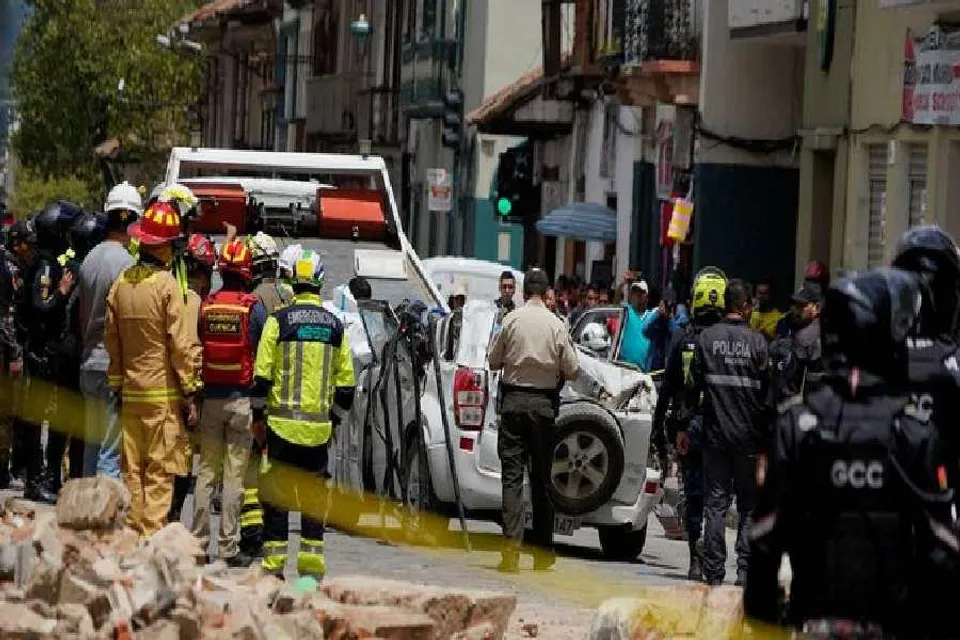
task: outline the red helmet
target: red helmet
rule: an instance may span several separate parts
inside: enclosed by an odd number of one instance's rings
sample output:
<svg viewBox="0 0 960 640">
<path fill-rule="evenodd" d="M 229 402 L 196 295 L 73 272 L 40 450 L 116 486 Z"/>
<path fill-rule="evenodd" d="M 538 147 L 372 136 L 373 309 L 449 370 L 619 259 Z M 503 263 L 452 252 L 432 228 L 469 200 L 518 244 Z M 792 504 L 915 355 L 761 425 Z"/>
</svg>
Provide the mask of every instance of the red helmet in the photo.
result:
<svg viewBox="0 0 960 640">
<path fill-rule="evenodd" d="M 805 270 L 804 279 L 808 281 L 812 281 L 820 283 L 826 283 L 829 279 L 829 274 L 826 265 L 817 259 L 808 263 Z"/>
<path fill-rule="evenodd" d="M 203 234 L 194 233 L 189 238 L 187 248 L 187 257 L 209 269 L 213 270 L 215 263 L 215 248 L 213 242 Z"/>
<path fill-rule="evenodd" d="M 171 204 L 164 202 L 154 202 L 144 213 L 143 217 L 129 226 L 128 231 L 130 235 L 144 245 L 157 245 L 169 243 L 181 236 L 181 221 L 179 213 Z"/>
<path fill-rule="evenodd" d="M 222 247 L 220 255 L 220 272 L 231 272 L 236 274 L 248 281 L 252 279 L 252 274 L 253 260 L 252 253 L 246 242 L 240 238 L 235 238 Z"/>
</svg>

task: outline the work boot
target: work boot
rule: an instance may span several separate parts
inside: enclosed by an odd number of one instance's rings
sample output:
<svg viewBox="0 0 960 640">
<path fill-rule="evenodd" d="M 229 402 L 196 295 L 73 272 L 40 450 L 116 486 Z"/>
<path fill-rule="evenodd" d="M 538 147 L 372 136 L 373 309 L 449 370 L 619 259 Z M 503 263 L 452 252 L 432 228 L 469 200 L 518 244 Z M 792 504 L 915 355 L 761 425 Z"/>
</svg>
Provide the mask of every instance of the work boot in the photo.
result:
<svg viewBox="0 0 960 640">
<path fill-rule="evenodd" d="M 688 574 L 688 579 L 694 581 L 698 581 L 702 582 L 704 579 L 700 552 L 696 542 L 689 543 L 690 563 Z"/>
<path fill-rule="evenodd" d="M 58 496 L 47 491 L 42 482 L 38 480 L 26 482 L 24 493 L 24 499 L 26 500 L 48 504 L 56 504 Z"/>
<path fill-rule="evenodd" d="M 246 568 L 252 565 L 258 558 L 247 554 L 242 551 L 231 557 L 224 559 L 228 567 L 235 568 Z"/>
</svg>

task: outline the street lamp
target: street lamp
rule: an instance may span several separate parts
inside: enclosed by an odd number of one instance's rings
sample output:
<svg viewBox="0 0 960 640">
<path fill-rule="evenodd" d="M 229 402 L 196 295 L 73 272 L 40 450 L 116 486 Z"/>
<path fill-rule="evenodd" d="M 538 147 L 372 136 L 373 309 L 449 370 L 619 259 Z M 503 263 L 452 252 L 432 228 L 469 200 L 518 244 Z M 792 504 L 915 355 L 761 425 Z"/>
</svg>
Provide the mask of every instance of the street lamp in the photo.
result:
<svg viewBox="0 0 960 640">
<path fill-rule="evenodd" d="M 351 22 L 350 27 L 351 33 L 356 40 L 359 56 L 362 58 L 367 55 L 369 46 L 369 37 L 372 33 L 372 26 L 364 13 L 361 13 L 357 19 Z"/>
</svg>

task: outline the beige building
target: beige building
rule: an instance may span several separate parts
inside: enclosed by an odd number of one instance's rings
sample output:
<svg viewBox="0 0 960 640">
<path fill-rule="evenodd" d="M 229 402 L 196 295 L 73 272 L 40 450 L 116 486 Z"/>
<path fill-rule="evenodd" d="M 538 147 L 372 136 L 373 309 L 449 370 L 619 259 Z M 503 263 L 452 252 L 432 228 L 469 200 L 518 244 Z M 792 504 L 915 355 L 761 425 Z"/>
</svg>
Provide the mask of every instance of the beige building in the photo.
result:
<svg viewBox="0 0 960 640">
<path fill-rule="evenodd" d="M 960 77 L 960 33 L 936 28 L 937 23 L 956 23 L 960 13 L 960 1 L 934 2 L 919 0 L 833 0 L 833 56 L 827 71 L 822 70 L 821 42 L 830 20 L 819 21 L 825 0 L 810 0 L 810 24 L 806 61 L 801 169 L 796 261 L 799 270 L 808 259 L 823 259 L 833 270 L 862 268 L 888 263 L 901 232 L 913 224 L 934 222 L 960 237 Z"/>
</svg>

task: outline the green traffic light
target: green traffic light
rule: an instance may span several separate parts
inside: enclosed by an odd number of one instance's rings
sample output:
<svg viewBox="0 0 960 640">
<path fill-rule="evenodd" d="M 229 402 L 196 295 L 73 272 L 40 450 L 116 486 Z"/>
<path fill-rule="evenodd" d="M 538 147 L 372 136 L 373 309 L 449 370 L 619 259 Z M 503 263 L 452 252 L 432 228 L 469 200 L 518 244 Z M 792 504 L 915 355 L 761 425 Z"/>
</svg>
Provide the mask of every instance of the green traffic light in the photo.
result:
<svg viewBox="0 0 960 640">
<path fill-rule="evenodd" d="M 505 216 L 510 214 L 512 210 L 512 203 L 509 198 L 504 197 L 500 197 L 497 202 L 497 209 L 500 215 Z"/>
</svg>

